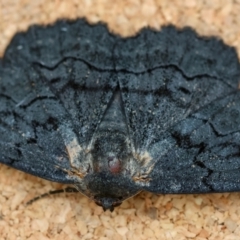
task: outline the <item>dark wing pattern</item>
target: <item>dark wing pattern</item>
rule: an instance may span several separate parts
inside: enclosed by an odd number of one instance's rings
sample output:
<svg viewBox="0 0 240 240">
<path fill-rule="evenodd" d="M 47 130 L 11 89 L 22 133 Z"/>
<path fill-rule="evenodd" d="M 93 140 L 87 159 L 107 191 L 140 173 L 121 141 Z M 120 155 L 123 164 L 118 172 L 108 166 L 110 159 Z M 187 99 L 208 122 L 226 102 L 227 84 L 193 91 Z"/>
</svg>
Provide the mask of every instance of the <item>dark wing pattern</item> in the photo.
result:
<svg viewBox="0 0 240 240">
<path fill-rule="evenodd" d="M 123 40 L 115 51 L 117 56 L 116 68 L 129 72 L 121 75 L 121 86 L 123 90 L 123 100 L 126 107 L 126 113 L 129 120 L 132 139 L 138 153 L 148 152 L 152 158 L 148 167 L 154 164 L 153 170 L 149 173 L 150 182 L 143 187 L 144 190 L 157 193 L 192 193 L 236 191 L 240 191 L 240 92 L 238 88 L 240 76 L 240 66 L 235 51 L 225 45 L 219 40 L 212 38 L 200 39 L 189 29 L 179 32 L 170 26 L 159 33 L 147 30 L 132 39 Z"/>
<path fill-rule="evenodd" d="M 0 109 L 0 161 L 13 167 L 49 180 L 65 183 L 73 183 L 73 180 L 68 180 L 66 171 L 71 168 L 65 140 L 59 130 L 63 126 L 70 125 L 71 131 L 78 135 L 79 144 L 87 145 L 100 121 L 107 104 L 110 100 L 116 80 L 111 77 L 111 73 L 102 73 L 100 66 L 104 63 L 98 59 L 107 59 L 111 51 L 101 45 L 101 38 L 106 39 L 110 44 L 111 38 L 106 28 L 100 25 L 93 27 L 81 20 L 75 23 L 59 22 L 55 25 L 47 28 L 41 27 L 31 27 L 27 33 L 21 33 L 15 36 L 7 50 L 1 66 L 0 79 L 0 96 L 1 100 Z M 92 65 L 88 66 L 88 61 L 93 61 Z M 99 71 L 95 69 L 94 64 L 99 67 Z M 68 37 L 62 36 L 69 33 Z M 97 39 L 99 44 L 94 43 Z"/>
<path fill-rule="evenodd" d="M 159 158 L 151 174 L 152 181 L 150 186 L 146 187 L 146 190 L 154 192 L 173 193 L 190 193 L 213 192 L 222 192 L 239 191 L 240 187 L 240 180 L 239 176 L 240 166 L 240 130 L 239 126 L 240 119 L 239 108 L 240 94 L 238 90 L 223 98 L 217 100 L 203 108 L 169 129 L 169 137 L 175 145 L 163 156 Z"/>
<path fill-rule="evenodd" d="M 80 19 L 76 21 L 57 21 L 54 25 L 44 26 L 35 25 L 30 27 L 27 32 L 16 34 L 12 40 L 5 53 L 4 57 L 4 61 L 13 64 L 22 64 L 22 62 L 26 62 L 31 63 L 36 62 L 53 69 L 57 64 L 67 58 L 80 59 L 100 69 L 112 69 L 113 62 L 112 59 L 112 52 L 116 40 L 116 36 L 112 36 L 108 31 L 105 25 L 100 24 L 94 25 L 90 25 L 84 20 Z M 104 61 L 102 61 L 103 55 L 104 57 Z"/>
<path fill-rule="evenodd" d="M 51 180 L 60 181 L 64 173 L 55 167 L 60 164 L 67 168 L 66 154 L 64 146 L 59 134 L 56 130 L 58 126 L 58 122 L 64 115 L 64 110 L 60 105 L 53 94 L 47 88 L 36 81 L 37 75 L 33 68 L 27 67 L 22 64 L 21 67 L 11 66 L 5 66 L 1 74 L 1 79 L 0 94 L 1 98 L 0 121 L 0 161 L 6 164 L 29 173 Z"/>
<path fill-rule="evenodd" d="M 151 156 L 150 164 L 143 167 L 154 166 L 149 173 L 149 182 L 140 186 L 144 190 L 159 193 L 186 193 L 232 191 L 240 190 L 239 176 L 240 158 L 240 94 L 238 90 L 238 82 L 240 74 L 240 67 L 235 50 L 227 46 L 215 38 L 199 38 L 192 29 L 177 30 L 172 26 L 163 28 L 161 32 L 146 29 L 133 38 L 124 39 L 111 35 L 102 24 L 91 26 L 81 19 L 73 22 L 58 21 L 55 25 L 46 27 L 33 26 L 27 32 L 16 35 L 9 46 L 0 65 L 0 162 L 50 180 L 66 183 L 75 183 L 66 175 L 71 166 L 65 142 L 60 130 L 61 126 L 68 127 L 78 138 L 78 142 L 83 148 L 88 146 L 116 89 L 120 89 L 131 142 L 137 154 L 147 153 Z"/>
</svg>

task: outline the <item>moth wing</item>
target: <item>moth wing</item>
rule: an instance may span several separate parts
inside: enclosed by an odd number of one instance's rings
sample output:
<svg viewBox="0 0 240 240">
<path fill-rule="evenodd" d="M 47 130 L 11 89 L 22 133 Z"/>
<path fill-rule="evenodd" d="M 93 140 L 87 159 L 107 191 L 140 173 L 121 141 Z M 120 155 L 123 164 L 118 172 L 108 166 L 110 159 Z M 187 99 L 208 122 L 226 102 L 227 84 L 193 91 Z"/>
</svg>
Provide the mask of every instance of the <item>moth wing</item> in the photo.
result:
<svg viewBox="0 0 240 240">
<path fill-rule="evenodd" d="M 12 64 L 20 64 L 24 61 L 30 63 L 38 63 L 49 68 L 53 68 L 57 65 L 64 59 L 69 58 L 82 60 L 88 63 L 90 63 L 97 68 L 104 69 L 112 69 L 113 65 L 112 56 L 112 50 L 114 46 L 116 38 L 115 36 L 111 35 L 104 24 L 89 25 L 84 19 L 79 19 L 74 21 L 60 20 L 47 26 L 35 25 L 29 27 L 28 31 L 18 33 L 14 36 L 6 50 L 3 58 L 5 62 Z M 104 61 L 102 58 L 104 55 Z"/>
<path fill-rule="evenodd" d="M 130 136 L 136 152 L 140 154 L 146 151 L 155 143 L 165 139 L 172 127 L 176 125 L 196 112 L 221 98 L 231 93 L 234 89 L 232 86 L 222 80 L 206 76 L 198 76 L 190 80 L 183 75 L 181 71 L 177 70 L 173 67 L 169 67 L 167 68 L 161 68 L 139 74 L 127 73 L 129 74 L 120 75 L 120 83 L 122 91 L 122 97 L 129 126 Z"/>
<path fill-rule="evenodd" d="M 115 67 L 119 72 L 119 80 L 127 115 L 135 146 L 142 151 L 141 148 L 146 149 L 151 142 L 161 139 L 162 135 L 167 129 L 199 109 L 207 105 L 213 101 L 230 93 L 234 90 L 238 88 L 238 78 L 240 74 L 240 68 L 236 51 L 232 48 L 226 45 L 219 39 L 212 37 L 207 38 L 199 37 L 194 31 L 189 28 L 179 30 L 172 26 L 166 26 L 160 31 L 156 31 L 149 29 L 143 29 L 138 35 L 131 38 L 118 40 L 114 49 L 114 61 Z"/>
<path fill-rule="evenodd" d="M 49 26 L 32 26 L 26 33 L 18 33 L 12 40 L 6 51 L 2 61 L 0 93 L 1 108 L 0 133 L 0 161 L 6 164 L 29 173 L 51 180 L 61 182 L 73 182 L 67 177 L 72 168 L 75 161 L 75 171 L 80 171 L 80 167 L 76 169 L 76 165 L 83 166 L 84 161 L 81 157 L 81 153 L 88 145 L 112 95 L 112 90 L 115 86 L 114 81 L 109 74 L 100 74 L 97 69 L 112 69 L 112 50 L 115 39 L 107 30 L 106 26 L 99 24 L 91 27 L 85 20 L 59 21 Z"/>
<path fill-rule="evenodd" d="M 122 96 L 128 123 L 132 145 L 141 169 L 135 174 L 136 184 L 149 191 L 159 193 L 184 193 L 239 190 L 240 186 L 232 183 L 239 181 L 233 175 L 237 176 L 239 156 L 239 146 L 237 142 L 240 122 L 239 118 L 235 118 L 227 111 L 239 102 L 239 95 L 237 91 L 240 68 L 235 50 L 227 46 L 215 38 L 199 38 L 191 29 L 177 30 L 172 27 L 166 27 L 160 32 L 145 30 L 136 37 L 120 41 L 115 49 L 116 60 L 115 67 L 125 73 L 119 74 Z M 215 116 L 219 116 L 219 121 L 225 119 L 226 125 L 236 128 L 225 134 L 220 133 L 228 128 L 223 125 L 216 127 L 218 123 Z M 205 110 L 209 112 L 206 119 L 199 118 L 197 114 Z M 190 137 L 198 139 L 198 143 L 192 142 Z M 236 105 L 234 111 L 238 113 L 239 109 Z M 224 146 L 227 152 L 224 158 Z M 226 169 L 229 163 L 229 170 Z M 229 115 L 229 119 L 224 117 Z M 185 131 L 190 131 L 186 135 Z"/>
<path fill-rule="evenodd" d="M 157 158 L 156 163 L 148 177 L 151 179 L 148 185 L 142 187 L 148 191 L 158 193 L 195 193 L 240 191 L 239 173 L 240 165 L 240 109 L 239 105 L 240 97 L 240 92 L 236 91 L 226 96 L 216 100 L 204 107 L 200 109 L 168 130 L 168 137 L 161 141 L 152 145 L 149 152 Z M 165 145 L 168 149 L 164 149 Z"/>
<path fill-rule="evenodd" d="M 51 92 L 42 88 L 40 95 L 35 91 L 39 86 L 33 81 L 38 77 L 33 68 L 26 69 L 26 65 L 22 64 L 21 68 L 13 65 L 9 66 L 5 65 L 1 70 L 0 102 L 1 100 L 0 111 L 0 162 L 26 172 L 49 180 L 61 182 L 69 182 L 64 171 L 60 168 L 69 169 L 69 163 L 67 159 L 67 155 L 65 146 L 61 137 L 56 129 L 58 126 L 58 121 L 63 115 L 62 109 Z"/>
<path fill-rule="evenodd" d="M 64 63 L 51 70 L 37 64 L 27 64 L 18 67 L 13 65 L 6 64 L 1 72 L 0 100 L 1 102 L 0 117 L 0 162 L 34 175 L 50 180 L 65 183 L 75 183 L 70 176 L 71 171 L 79 172 L 79 175 L 87 169 L 82 158 L 82 152 L 86 150 L 106 108 L 116 84 L 113 84 L 109 74 L 101 74 L 96 70 L 91 70 L 89 66 L 80 61 L 66 60 Z M 100 81 L 100 75 L 104 80 Z"/>
</svg>

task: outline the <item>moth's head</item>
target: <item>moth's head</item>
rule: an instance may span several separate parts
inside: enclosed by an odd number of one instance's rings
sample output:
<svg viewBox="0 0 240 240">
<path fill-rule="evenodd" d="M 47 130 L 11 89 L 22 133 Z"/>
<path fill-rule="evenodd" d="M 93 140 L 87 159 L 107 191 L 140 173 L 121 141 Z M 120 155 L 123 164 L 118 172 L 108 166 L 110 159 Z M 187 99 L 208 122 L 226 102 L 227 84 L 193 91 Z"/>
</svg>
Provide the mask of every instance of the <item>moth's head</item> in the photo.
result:
<svg viewBox="0 0 240 240">
<path fill-rule="evenodd" d="M 115 207 L 120 206 L 123 201 L 139 192 L 139 190 L 136 186 L 131 179 L 123 175 L 118 175 L 107 172 L 100 172 L 98 173 L 90 174 L 85 177 L 85 181 L 88 191 L 91 195 L 90 198 L 94 200 L 97 205 L 102 206 L 103 210 L 108 210 L 113 211 Z"/>
<path fill-rule="evenodd" d="M 116 198 L 100 197 L 95 197 L 94 200 L 97 205 L 102 207 L 104 211 L 109 210 L 112 212 L 113 211 L 115 207 L 120 206 L 122 202 L 122 199 L 121 198 L 115 199 Z"/>
</svg>

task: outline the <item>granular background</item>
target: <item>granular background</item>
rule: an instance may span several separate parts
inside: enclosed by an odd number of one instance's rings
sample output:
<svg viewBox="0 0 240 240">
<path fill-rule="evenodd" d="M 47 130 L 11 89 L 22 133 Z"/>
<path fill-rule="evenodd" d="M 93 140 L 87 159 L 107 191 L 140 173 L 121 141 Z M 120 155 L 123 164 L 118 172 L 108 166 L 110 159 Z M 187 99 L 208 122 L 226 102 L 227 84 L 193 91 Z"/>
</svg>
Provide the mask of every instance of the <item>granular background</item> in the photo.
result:
<svg viewBox="0 0 240 240">
<path fill-rule="evenodd" d="M 118 240 L 123 239 L 139 240 L 143 239 L 180 240 L 192 239 L 201 240 L 240 240 L 240 193 L 223 194 L 187 195 L 156 195 L 148 193 L 142 193 L 126 201 L 112 213 L 108 211 L 105 212 L 88 199 L 80 194 L 61 194 L 44 198 L 26 207 L 25 203 L 32 198 L 50 190 L 61 189 L 63 185 L 49 182 L 7 167 L 0 164 L 0 239 L 15 240 L 26 239 L 39 240 L 56 239 L 60 240 L 93 239 L 105 240 L 110 239 Z M 209 36 L 219 36 L 228 44 L 236 47 L 239 55 L 240 53 L 240 0 L 174 0 L 148 0 L 144 1 L 132 0 L 113 1 L 109 0 L 68 0 L 64 1 L 56 0 L 49 1 L 45 0 L 0 0 L 0 56 L 2 56 L 6 47 L 14 34 L 18 31 L 25 31 L 32 24 L 45 24 L 52 23 L 58 18 L 74 19 L 78 17 L 84 17 L 91 23 L 103 22 L 107 24 L 111 32 L 126 36 L 131 36 L 135 34 L 142 28 L 148 26 L 158 29 L 167 24 L 173 24 L 179 27 L 192 26 L 199 34 Z"/>
</svg>

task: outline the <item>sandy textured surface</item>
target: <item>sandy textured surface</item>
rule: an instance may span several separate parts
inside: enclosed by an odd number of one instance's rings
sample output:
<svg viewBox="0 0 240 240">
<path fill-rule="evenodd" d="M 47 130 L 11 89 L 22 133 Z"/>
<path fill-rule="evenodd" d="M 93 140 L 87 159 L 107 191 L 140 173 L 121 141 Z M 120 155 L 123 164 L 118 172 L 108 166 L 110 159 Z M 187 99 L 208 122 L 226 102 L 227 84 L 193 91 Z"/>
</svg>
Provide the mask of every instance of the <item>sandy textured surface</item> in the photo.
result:
<svg viewBox="0 0 240 240">
<path fill-rule="evenodd" d="M 139 240 L 143 239 L 180 240 L 191 239 L 202 240 L 206 239 L 217 240 L 240 240 L 240 193 L 201 195 L 155 195 L 148 193 L 142 193 L 126 201 L 112 213 L 106 212 L 85 197 L 80 194 L 60 194 L 42 199 L 27 207 L 23 204 L 32 198 L 48 191 L 63 188 L 61 184 L 52 183 L 43 180 L 0 165 L 0 239 L 14 240 L 23 239 L 37 239 L 41 240 L 52 239 L 64 240 L 85 239 L 116 240 L 124 239 Z M 105 0 L 97 1 L 87 0 L 83 1 L 77 0 L 60 1 L 34 0 L 0 0 L 0 56 L 2 56 L 6 47 L 15 32 L 25 30 L 33 23 L 44 24 L 51 23 L 60 18 L 69 18 L 85 17 L 92 23 L 100 21 L 106 22 L 111 31 L 126 36 L 132 35 L 145 26 L 151 26 L 158 29 L 163 25 L 171 23 L 180 27 L 185 26 L 191 26 L 203 35 L 216 35 L 222 37 L 226 43 L 236 47 L 240 56 L 240 0 L 183 0 L 151 0 L 143 1 L 133 0 L 119 1 Z"/>
</svg>

